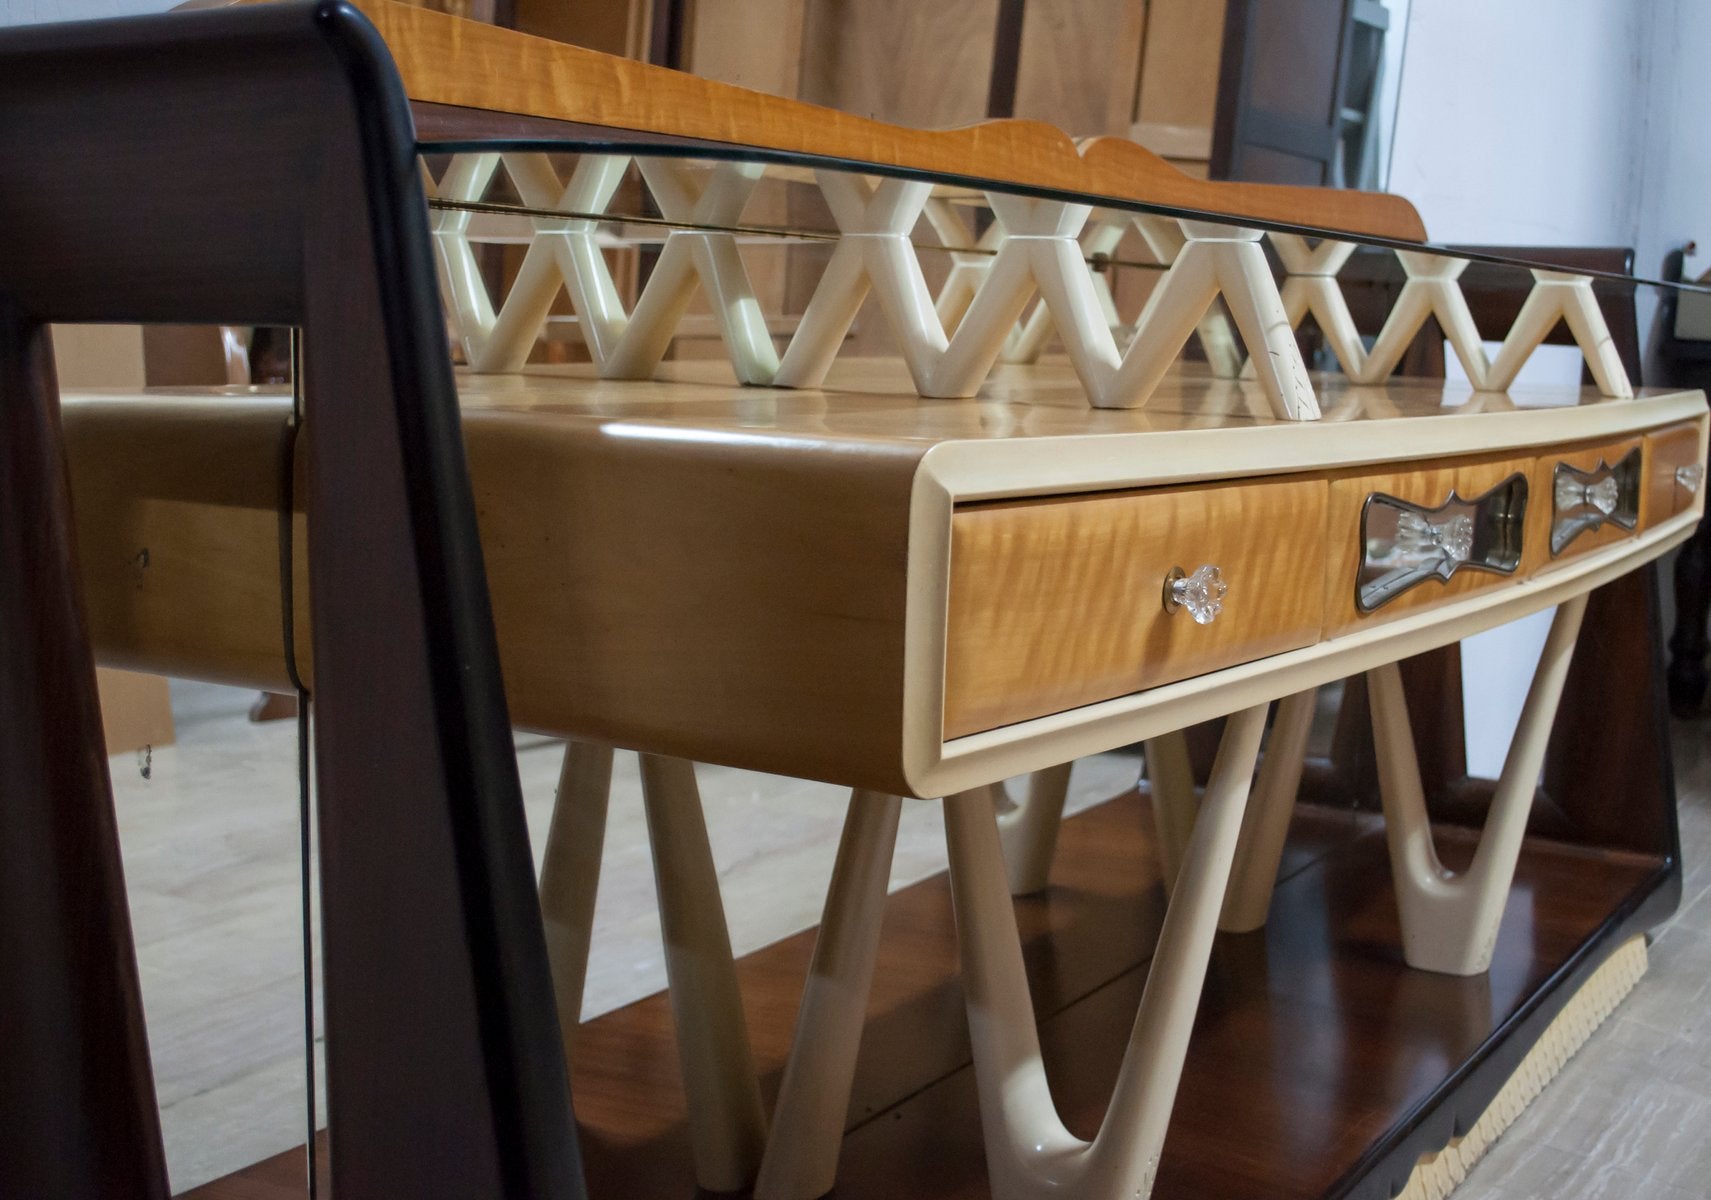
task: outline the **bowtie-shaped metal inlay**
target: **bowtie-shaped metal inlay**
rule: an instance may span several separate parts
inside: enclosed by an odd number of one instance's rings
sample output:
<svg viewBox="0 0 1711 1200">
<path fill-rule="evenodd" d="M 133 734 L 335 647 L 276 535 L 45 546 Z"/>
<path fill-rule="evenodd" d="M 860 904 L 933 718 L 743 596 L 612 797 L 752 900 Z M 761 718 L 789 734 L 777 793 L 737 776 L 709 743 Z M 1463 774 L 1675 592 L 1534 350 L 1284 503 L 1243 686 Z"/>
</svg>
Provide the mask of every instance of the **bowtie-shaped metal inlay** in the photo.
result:
<svg viewBox="0 0 1711 1200">
<path fill-rule="evenodd" d="M 1356 604 L 1361 613 L 1371 612 L 1430 577 L 1446 582 L 1463 567 L 1509 575 L 1519 566 L 1527 491 L 1526 477 L 1517 473 L 1475 500 L 1463 500 L 1455 491 L 1436 508 L 1426 508 L 1379 492 L 1368 496 L 1362 515 L 1362 558 L 1356 582 Z"/>
<path fill-rule="evenodd" d="M 1612 467 L 1602 459 L 1595 471 L 1585 472 L 1562 462 L 1556 465 L 1553 477 L 1553 497 L 1554 507 L 1550 545 L 1553 556 L 1560 554 L 1581 533 L 1611 523 L 1631 531 L 1637 526 L 1639 486 L 1642 456 L 1637 446 Z"/>
</svg>

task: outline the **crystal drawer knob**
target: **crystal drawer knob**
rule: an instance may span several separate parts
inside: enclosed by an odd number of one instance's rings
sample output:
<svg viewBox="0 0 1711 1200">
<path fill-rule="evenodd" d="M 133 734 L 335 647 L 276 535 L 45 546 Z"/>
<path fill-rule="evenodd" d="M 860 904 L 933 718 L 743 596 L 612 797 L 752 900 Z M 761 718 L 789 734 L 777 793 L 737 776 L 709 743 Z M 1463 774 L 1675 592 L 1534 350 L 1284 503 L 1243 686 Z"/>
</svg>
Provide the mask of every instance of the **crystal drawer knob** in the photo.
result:
<svg viewBox="0 0 1711 1200">
<path fill-rule="evenodd" d="M 1228 589 L 1217 566 L 1208 564 L 1200 567 L 1191 574 L 1187 574 L 1179 567 L 1174 567 L 1166 578 L 1164 590 L 1164 607 L 1169 614 L 1182 609 L 1198 624 L 1205 625 L 1210 623 L 1222 612 L 1223 601 Z"/>
<path fill-rule="evenodd" d="M 1705 469 L 1702 465 L 1694 464 L 1680 467 L 1675 471 L 1675 480 L 1689 495 L 1697 493 L 1704 479 Z"/>
</svg>

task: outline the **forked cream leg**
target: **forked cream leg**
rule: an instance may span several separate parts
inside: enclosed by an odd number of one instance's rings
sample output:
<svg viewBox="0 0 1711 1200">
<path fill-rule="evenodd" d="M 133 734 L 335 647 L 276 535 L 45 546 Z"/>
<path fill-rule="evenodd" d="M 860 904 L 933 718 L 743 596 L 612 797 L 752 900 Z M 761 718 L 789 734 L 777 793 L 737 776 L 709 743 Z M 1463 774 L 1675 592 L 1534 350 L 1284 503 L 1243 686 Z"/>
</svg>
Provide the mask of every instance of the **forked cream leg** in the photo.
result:
<svg viewBox="0 0 1711 1200">
<path fill-rule="evenodd" d="M 998 817 L 1011 894 L 1018 896 L 1036 893 L 1047 887 L 1062 819 L 1073 763 L 1035 771 L 1029 778 L 1026 796 L 1020 804 Z M 995 785 L 995 790 L 1001 792 L 1002 785 Z"/>
<path fill-rule="evenodd" d="M 897 797 L 858 790 L 852 795 L 774 1115 L 755 1191 L 756 1200 L 813 1200 L 832 1189 L 849 1107 L 853 1078 L 884 913 L 901 804 Z"/>
<path fill-rule="evenodd" d="M 994 1200 L 1143 1200 L 1150 1193 L 1201 990 L 1267 710 L 1261 704 L 1231 717 L 1160 936 L 1110 1107 L 1095 1140 L 1085 1143 L 1066 1130 L 1054 1107 L 1047 1084 L 994 812 L 984 788 L 946 799 L 945 809 L 951 880 L 989 1172 Z"/>
<path fill-rule="evenodd" d="M 1218 928 L 1228 932 L 1249 932 L 1265 926 L 1298 790 L 1318 693 L 1311 689 L 1281 699 L 1241 830 Z"/>
<path fill-rule="evenodd" d="M 1162 878 L 1167 889 L 1174 886 L 1196 820 L 1197 806 L 1194 774 L 1184 733 L 1177 729 L 1144 742 L 1146 777 L 1153 810 Z"/>
<path fill-rule="evenodd" d="M 613 751 L 610 746 L 574 741 L 567 743 L 541 870 L 539 892 L 546 940 L 567 1064 L 572 1061 L 585 985 L 591 933 L 609 803 Z"/>
<path fill-rule="evenodd" d="M 1464 976 L 1481 973 L 1489 967 L 1548 741 L 1586 603 L 1584 594 L 1563 603 L 1557 610 L 1496 789 L 1474 859 L 1466 871 L 1454 876 L 1441 866 L 1433 844 L 1399 669 L 1392 663 L 1368 672 L 1368 684 L 1382 796 L 1406 962 L 1416 968 Z"/>
<path fill-rule="evenodd" d="M 644 804 L 652 849 L 671 1002 L 676 1029 L 698 1185 L 710 1191 L 733 1191 L 749 1186 L 759 1165 L 765 1140 L 765 1121 L 746 1030 L 729 936 L 692 762 L 644 753 L 640 758 Z"/>
</svg>

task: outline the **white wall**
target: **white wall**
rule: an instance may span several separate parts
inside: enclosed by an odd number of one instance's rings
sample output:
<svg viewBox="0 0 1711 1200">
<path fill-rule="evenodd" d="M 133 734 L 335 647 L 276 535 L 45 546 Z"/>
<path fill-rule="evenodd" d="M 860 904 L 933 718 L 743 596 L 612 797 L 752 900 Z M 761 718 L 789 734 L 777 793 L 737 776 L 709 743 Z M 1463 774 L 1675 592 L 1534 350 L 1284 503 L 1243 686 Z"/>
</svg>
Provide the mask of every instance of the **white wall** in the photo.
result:
<svg viewBox="0 0 1711 1200">
<path fill-rule="evenodd" d="M 1638 204 L 1634 177 L 1643 157 L 1643 95 L 1655 0 L 1420 0 L 1411 6 L 1389 187 L 1415 201 L 1434 240 L 1548 244 L 1626 243 L 1636 236 Z"/>
<path fill-rule="evenodd" d="M 1711 252 L 1711 143 L 1701 120 L 1704 66 L 1711 61 L 1711 3 L 1691 0 L 1414 0 L 1410 12 L 1388 187 L 1415 202 L 1433 240 L 1522 245 L 1632 245 L 1640 274 L 1655 274 L 1668 247 L 1698 236 Z M 1550 618 L 1545 615 L 1471 640 L 1462 648 L 1471 770 L 1493 776 L 1498 769 Z M 1638 297 L 1642 339 L 1649 327 L 1656 298 L 1644 288 Z M 1540 367 L 1575 377 L 1579 363 L 1555 360 Z"/>
<path fill-rule="evenodd" d="M 178 0 L 0 0 L 0 26 L 109 17 L 163 11 L 174 6 Z"/>
<path fill-rule="evenodd" d="M 1647 51 L 1650 70 L 1649 85 L 1643 99 L 1645 125 L 1643 166 L 1638 184 L 1637 272 L 1657 274 L 1666 251 L 1697 240 L 1703 250 L 1687 267 L 1695 275 L 1711 265 L 1711 139 L 1705 124 L 1707 67 L 1711 65 L 1711 5 L 1702 0 L 1651 0 L 1655 18 Z M 1650 297 L 1642 290 L 1642 335 L 1650 327 Z"/>
</svg>

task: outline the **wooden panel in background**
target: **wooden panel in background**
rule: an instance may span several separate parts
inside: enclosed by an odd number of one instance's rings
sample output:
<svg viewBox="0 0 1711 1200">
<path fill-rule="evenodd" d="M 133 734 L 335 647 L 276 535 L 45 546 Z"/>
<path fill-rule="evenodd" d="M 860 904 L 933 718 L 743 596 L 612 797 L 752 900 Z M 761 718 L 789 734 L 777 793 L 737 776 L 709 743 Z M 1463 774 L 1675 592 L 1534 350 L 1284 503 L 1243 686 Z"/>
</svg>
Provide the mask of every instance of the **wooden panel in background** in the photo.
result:
<svg viewBox="0 0 1711 1200">
<path fill-rule="evenodd" d="M 1149 5 L 1148 0 L 1036 0 L 1025 7 L 1014 116 L 1045 121 L 1077 137 L 1099 134 L 1126 134 L 1131 126 L 1141 62 L 1141 46 Z"/>
<path fill-rule="evenodd" d="M 587 125 L 653 139 L 757 146 L 783 153 L 819 154 L 900 169 L 941 171 L 947 168 L 1024 187 L 1050 188 L 1288 222 L 1422 241 L 1425 231 L 1413 206 L 1400 197 L 1381 194 L 1203 183 L 1188 177 L 1126 139 L 1096 139 L 1080 149 L 1062 132 L 1032 121 L 1000 121 L 940 132 L 877 123 L 860 116 L 775 97 L 381 0 L 359 0 L 358 7 L 376 22 L 396 62 L 425 138 L 516 134 L 525 127 L 542 137 L 558 122 L 563 136 L 585 135 Z M 906 6 L 889 0 L 884 10 L 897 13 L 890 30 L 838 51 L 838 61 L 872 62 L 848 96 L 895 91 L 896 56 L 904 37 L 947 48 L 930 68 L 946 85 L 954 84 L 968 51 L 955 39 L 958 26 L 922 27 L 920 14 L 950 14 L 941 20 L 969 21 L 962 7 Z M 839 29 L 809 23 L 804 44 L 821 45 Z M 922 85 L 926 93 L 949 104 L 969 89 Z M 805 60 L 801 85 L 808 96 L 814 74 Z"/>
<path fill-rule="evenodd" d="M 1132 120 L 1135 124 L 1129 136 L 1198 178 L 1206 178 L 1218 99 L 1218 86 L 1225 17 L 1225 0 L 1150 0 Z"/>
<path fill-rule="evenodd" d="M 984 120 L 997 14 L 997 0 L 957 4 L 922 4 L 912 0 L 808 0 L 802 43 L 799 98 L 863 117 L 920 128 L 949 128 Z"/>
</svg>

